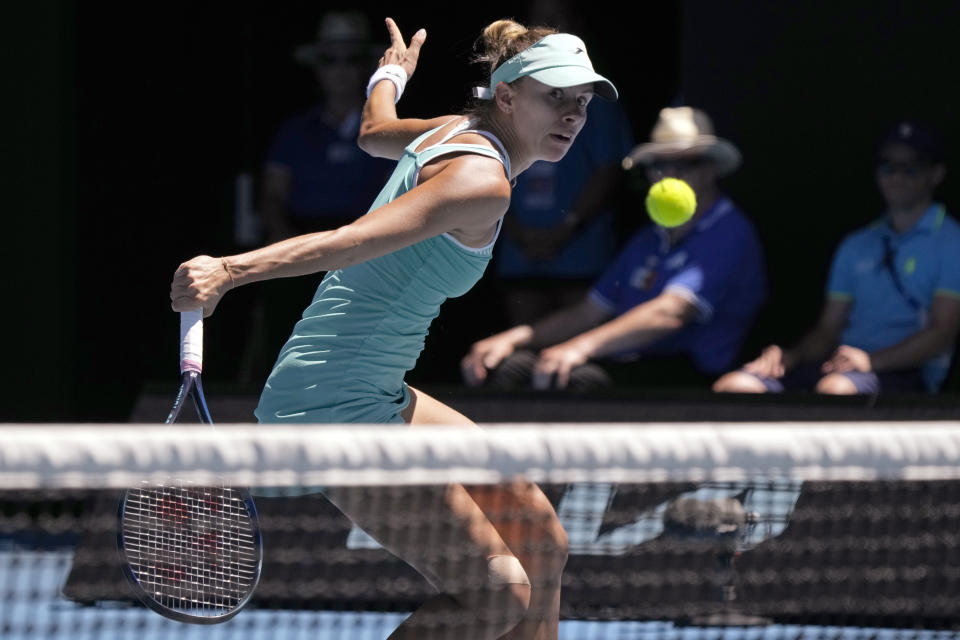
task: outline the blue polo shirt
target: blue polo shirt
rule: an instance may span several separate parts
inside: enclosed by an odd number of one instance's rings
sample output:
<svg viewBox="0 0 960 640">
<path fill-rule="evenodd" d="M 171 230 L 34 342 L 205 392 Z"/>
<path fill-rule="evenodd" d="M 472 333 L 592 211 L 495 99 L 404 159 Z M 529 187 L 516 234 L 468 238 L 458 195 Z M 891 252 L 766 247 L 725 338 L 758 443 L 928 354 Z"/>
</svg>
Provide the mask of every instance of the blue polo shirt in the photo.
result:
<svg viewBox="0 0 960 640">
<path fill-rule="evenodd" d="M 290 171 L 292 184 L 288 205 L 290 216 L 298 219 L 357 218 L 367 211 L 395 166 L 395 162 L 370 156 L 359 148 L 357 142 L 360 120 L 360 111 L 353 113 L 338 127 L 332 127 L 324 121 L 322 108 L 318 107 L 291 119 L 280 127 L 273 140 L 266 159 L 269 164 L 281 165 Z"/>
<path fill-rule="evenodd" d="M 827 297 L 853 302 L 847 324 L 841 336 L 841 342 L 870 352 L 897 344 L 924 328 L 934 296 L 942 295 L 960 298 L 960 225 L 947 214 L 943 205 L 933 204 L 912 228 L 901 234 L 896 233 L 885 217 L 851 234 L 843 240 L 834 257 L 827 286 Z M 952 350 L 928 361 L 921 369 L 928 390 L 935 393 L 943 382 L 949 369 Z M 885 259 L 888 244 L 890 248 L 891 264 L 896 270 L 904 292 L 898 288 Z"/>
<path fill-rule="evenodd" d="M 591 300 L 618 316 L 668 291 L 686 298 L 699 309 L 698 317 L 684 328 L 642 349 L 619 354 L 617 359 L 633 359 L 647 354 L 664 355 L 688 355 L 702 372 L 713 375 L 728 371 L 734 363 L 744 339 L 766 297 L 765 263 L 761 244 L 752 224 L 728 198 L 720 197 L 701 217 L 692 230 L 675 245 L 671 245 L 666 230 L 656 225 L 647 226 L 636 233 L 611 267 L 603 274 L 590 293 Z"/>
</svg>

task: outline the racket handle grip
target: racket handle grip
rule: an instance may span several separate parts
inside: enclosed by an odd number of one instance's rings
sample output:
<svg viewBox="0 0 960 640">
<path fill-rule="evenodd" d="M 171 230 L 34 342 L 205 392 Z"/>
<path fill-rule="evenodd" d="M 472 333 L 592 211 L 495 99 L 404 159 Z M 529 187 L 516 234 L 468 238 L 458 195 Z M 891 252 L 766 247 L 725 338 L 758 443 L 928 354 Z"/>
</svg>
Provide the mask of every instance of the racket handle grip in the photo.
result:
<svg viewBox="0 0 960 640">
<path fill-rule="evenodd" d="M 180 373 L 191 371 L 201 374 L 202 366 L 203 336 L 203 320 L 202 309 L 196 309 L 180 313 Z"/>
</svg>

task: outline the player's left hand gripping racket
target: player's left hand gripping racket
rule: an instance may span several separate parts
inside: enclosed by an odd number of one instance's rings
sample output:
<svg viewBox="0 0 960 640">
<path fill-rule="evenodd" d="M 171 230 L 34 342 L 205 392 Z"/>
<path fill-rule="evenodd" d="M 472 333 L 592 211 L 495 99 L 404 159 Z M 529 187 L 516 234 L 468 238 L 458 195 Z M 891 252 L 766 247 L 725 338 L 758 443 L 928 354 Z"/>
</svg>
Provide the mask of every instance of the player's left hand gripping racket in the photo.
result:
<svg viewBox="0 0 960 640">
<path fill-rule="evenodd" d="M 225 486 L 198 486 L 172 479 L 161 484 L 147 483 L 125 491 L 119 506 L 118 546 L 125 575 L 139 599 L 148 607 L 169 618 L 188 623 L 211 624 L 225 621 L 236 615 L 252 596 L 259 580 L 262 554 L 261 538 L 255 506 L 247 490 Z M 166 423 L 175 423 L 188 397 L 192 399 L 201 422 L 213 425 L 201 385 L 202 353 L 202 310 L 181 313 L 181 384 Z"/>
</svg>

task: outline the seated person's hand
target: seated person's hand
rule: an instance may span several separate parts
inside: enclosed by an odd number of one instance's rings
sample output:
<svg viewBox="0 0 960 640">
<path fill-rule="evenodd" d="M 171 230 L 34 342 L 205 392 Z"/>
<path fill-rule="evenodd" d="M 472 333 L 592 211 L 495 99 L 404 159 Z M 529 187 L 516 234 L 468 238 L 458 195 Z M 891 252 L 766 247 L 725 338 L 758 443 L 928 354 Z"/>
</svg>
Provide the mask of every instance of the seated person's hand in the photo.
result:
<svg viewBox="0 0 960 640">
<path fill-rule="evenodd" d="M 543 350 L 540 354 L 532 375 L 532 384 L 535 389 L 547 389 L 551 388 L 564 389 L 568 386 L 571 369 L 586 363 L 588 359 L 585 353 L 573 342 L 565 342 Z"/>
<path fill-rule="evenodd" d="M 270 225 L 267 225 L 266 234 L 267 243 L 272 244 L 298 235 L 294 227 L 285 220 L 279 220 Z"/>
<path fill-rule="evenodd" d="M 744 365 L 743 369 L 748 373 L 763 378 L 770 378 L 774 379 L 781 378 L 785 373 L 786 368 L 783 361 L 783 349 L 777 345 L 770 345 L 764 349 L 758 358 Z"/>
<path fill-rule="evenodd" d="M 867 372 L 872 371 L 872 362 L 869 354 L 861 349 L 847 345 L 840 345 L 828 361 L 823 363 L 822 370 L 825 373 L 844 373 L 852 371 Z"/>
<path fill-rule="evenodd" d="M 495 335 L 473 344 L 470 351 L 461 361 L 461 372 L 465 383 L 469 386 L 473 387 L 481 385 L 486 379 L 489 371 L 495 368 L 506 358 L 514 352 L 513 342 L 501 335 Z"/>
</svg>

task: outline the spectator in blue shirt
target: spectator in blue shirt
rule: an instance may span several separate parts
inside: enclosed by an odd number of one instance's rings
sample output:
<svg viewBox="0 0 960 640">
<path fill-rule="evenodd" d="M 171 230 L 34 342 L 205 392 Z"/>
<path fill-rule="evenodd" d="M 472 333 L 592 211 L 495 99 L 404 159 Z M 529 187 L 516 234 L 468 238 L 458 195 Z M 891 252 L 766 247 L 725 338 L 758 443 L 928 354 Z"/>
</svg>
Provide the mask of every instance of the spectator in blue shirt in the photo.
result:
<svg viewBox="0 0 960 640">
<path fill-rule="evenodd" d="M 467 385 L 514 389 L 531 383 L 536 389 L 565 388 L 582 391 L 615 384 L 623 386 L 636 380 L 631 374 L 646 359 L 679 358 L 705 382 L 732 364 L 765 296 L 765 268 L 761 245 L 751 223 L 720 190 L 716 179 L 735 170 L 740 165 L 740 154 L 730 142 L 715 136 L 708 116 L 699 109 L 680 107 L 663 109 L 648 142 L 637 146 L 624 161 L 625 168 L 644 167 L 650 183 L 668 175 L 686 180 L 697 194 L 698 207 L 692 219 L 681 227 L 670 229 L 651 224 L 638 231 L 581 302 L 559 310 L 531 324 L 519 325 L 475 343 L 462 361 L 462 373 Z"/>
<path fill-rule="evenodd" d="M 817 324 L 789 349 L 773 344 L 738 371 L 728 373 L 714 383 L 715 392 L 761 393 L 810 388 L 820 393 L 837 395 L 876 394 L 882 391 L 938 391 L 946 377 L 960 326 L 960 225 L 946 213 L 945 207 L 933 200 L 935 189 L 945 177 L 945 150 L 941 137 L 928 125 L 904 120 L 896 124 L 881 139 L 877 153 L 876 180 L 887 209 L 882 218 L 844 238 L 833 259 L 825 299 Z"/>
<path fill-rule="evenodd" d="M 269 243 L 296 235 L 335 228 L 351 222 L 367 211 L 393 167 L 394 163 L 366 155 L 356 144 L 368 75 L 375 66 L 381 49 L 373 47 L 366 18 L 361 12 L 331 11 L 324 15 L 319 24 L 315 41 L 294 49 L 294 61 L 312 68 L 319 92 L 318 102 L 307 112 L 294 116 L 282 124 L 275 135 L 267 154 L 261 185 L 260 212 Z"/>
</svg>

